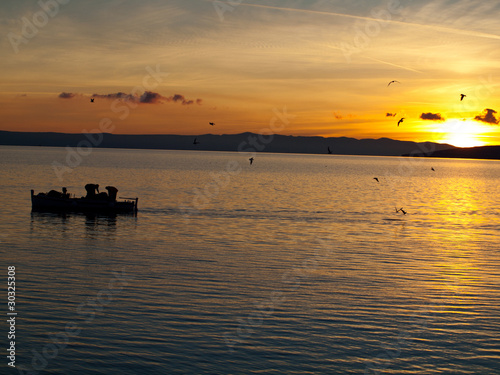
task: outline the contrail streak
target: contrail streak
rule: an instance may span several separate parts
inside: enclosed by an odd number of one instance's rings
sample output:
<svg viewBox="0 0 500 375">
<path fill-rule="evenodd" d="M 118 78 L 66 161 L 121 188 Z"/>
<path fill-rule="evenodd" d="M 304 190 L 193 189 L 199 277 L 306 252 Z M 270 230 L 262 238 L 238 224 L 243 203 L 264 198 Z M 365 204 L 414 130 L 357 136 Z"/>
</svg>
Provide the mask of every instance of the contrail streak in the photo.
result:
<svg viewBox="0 0 500 375">
<path fill-rule="evenodd" d="M 411 68 L 400 65 L 385 61 L 381 60 L 371 57 L 363 56 L 359 56 L 362 58 L 368 59 L 371 60 L 385 64 L 403 69 L 419 73 L 423 73 L 421 71 Z"/>
<path fill-rule="evenodd" d="M 329 12 L 312 10 L 305 9 L 291 8 L 280 7 L 264 5 L 244 3 L 238 4 L 241 6 L 254 7 L 270 9 L 300 12 L 304 13 L 319 14 L 325 15 L 342 17 L 349 18 L 367 20 L 373 20 L 385 22 L 392 22 L 390 21 L 386 21 L 381 19 L 377 19 L 368 17 L 351 15 L 342 13 Z"/>
<path fill-rule="evenodd" d="M 412 68 L 400 65 L 382 60 L 371 57 L 365 56 L 360 56 L 358 57 L 370 60 L 384 64 L 400 68 L 406 70 L 413 71 L 411 72 L 423 73 L 423 72 Z M 329 45 L 325 48 L 329 48 L 342 51 L 343 49 L 339 47 Z"/>
<path fill-rule="evenodd" d="M 463 30 L 441 26 L 435 25 L 428 25 L 408 22 L 393 20 L 380 19 L 371 17 L 350 15 L 349 14 L 330 12 L 304 9 L 280 7 L 265 5 L 244 3 L 240 3 L 239 6 L 253 7 L 286 11 L 316 14 L 339 17 L 349 18 L 361 20 L 374 21 L 387 23 L 391 23 L 399 25 L 410 26 L 428 29 L 436 31 L 446 32 L 461 35 L 484 38 L 500 40 L 500 36 L 499 35 L 467 30 Z"/>
</svg>

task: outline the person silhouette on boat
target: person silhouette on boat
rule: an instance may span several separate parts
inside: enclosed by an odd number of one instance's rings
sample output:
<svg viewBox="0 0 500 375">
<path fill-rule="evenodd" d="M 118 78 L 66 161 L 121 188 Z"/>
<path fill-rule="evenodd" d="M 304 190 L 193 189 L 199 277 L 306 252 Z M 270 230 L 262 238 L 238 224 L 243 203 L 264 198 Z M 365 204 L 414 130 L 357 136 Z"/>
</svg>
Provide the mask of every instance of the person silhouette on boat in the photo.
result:
<svg viewBox="0 0 500 375">
<path fill-rule="evenodd" d="M 47 197 L 56 198 L 61 198 L 63 196 L 61 192 L 54 190 L 50 190 L 46 195 Z"/>
<path fill-rule="evenodd" d="M 86 184 L 85 187 L 85 189 L 87 192 L 86 198 L 95 198 L 96 196 L 96 191 L 98 195 L 99 193 L 99 185 L 97 184 Z"/>
<path fill-rule="evenodd" d="M 69 194 L 67 192 L 66 186 L 62 188 L 62 193 L 58 191 L 54 190 L 50 190 L 48 193 L 44 194 L 43 195 L 54 198 L 69 198 Z"/>
<path fill-rule="evenodd" d="M 106 186 L 105 188 L 108 192 L 109 200 L 112 201 L 116 201 L 116 200 L 118 189 L 113 186 Z"/>
</svg>

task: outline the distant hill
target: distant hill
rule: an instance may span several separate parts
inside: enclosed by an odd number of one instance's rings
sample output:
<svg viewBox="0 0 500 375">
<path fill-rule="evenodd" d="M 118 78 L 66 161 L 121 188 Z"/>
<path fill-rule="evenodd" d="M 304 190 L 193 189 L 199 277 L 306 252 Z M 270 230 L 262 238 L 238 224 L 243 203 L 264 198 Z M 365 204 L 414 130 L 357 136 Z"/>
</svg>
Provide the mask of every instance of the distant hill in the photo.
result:
<svg viewBox="0 0 500 375">
<path fill-rule="evenodd" d="M 460 148 L 446 149 L 440 150 L 436 150 L 432 152 L 412 154 L 412 156 L 425 157 L 432 157 L 455 158 L 461 158 L 484 159 L 500 159 L 500 146 L 479 146 L 481 147 Z M 402 155 L 405 156 L 410 156 L 408 155 Z"/>
<path fill-rule="evenodd" d="M 103 133 L 105 134 L 75 134 L 44 132 L 20 132 L 0 131 L 0 145 L 41 146 L 63 147 L 67 146 L 75 147 L 93 142 L 93 147 L 110 148 L 155 149 L 185 150 L 229 151 L 291 153 L 327 154 L 329 148 L 333 154 L 356 155 L 373 155 L 396 156 L 404 154 L 417 154 L 422 155 L 433 151 L 456 150 L 452 145 L 427 142 L 419 143 L 407 141 L 398 141 L 387 138 L 373 139 L 358 139 L 343 137 L 312 137 L 279 135 L 263 136 L 252 133 L 247 133 L 224 135 L 216 135 L 208 134 L 195 136 L 177 135 L 126 135 Z M 198 143 L 194 144 L 195 137 Z"/>
</svg>

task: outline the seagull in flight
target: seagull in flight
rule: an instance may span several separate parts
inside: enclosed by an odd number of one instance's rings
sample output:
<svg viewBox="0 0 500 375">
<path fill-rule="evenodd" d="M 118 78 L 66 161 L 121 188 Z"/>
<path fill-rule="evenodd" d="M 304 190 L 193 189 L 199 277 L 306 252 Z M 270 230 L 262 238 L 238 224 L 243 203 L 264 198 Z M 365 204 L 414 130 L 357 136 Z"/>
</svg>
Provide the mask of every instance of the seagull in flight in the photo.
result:
<svg viewBox="0 0 500 375">
<path fill-rule="evenodd" d="M 378 183 L 379 181 L 380 180 L 376 177 L 372 178 L 375 179 Z"/>
<path fill-rule="evenodd" d="M 435 170 L 432 166 L 431 169 L 432 171 L 436 171 Z"/>
<path fill-rule="evenodd" d="M 460 94 L 460 101 L 462 101 L 465 96 L 466 98 L 466 95 L 464 94 Z"/>
<path fill-rule="evenodd" d="M 212 126 L 216 125 L 214 124 L 216 123 L 210 122 L 208 123 Z"/>
<path fill-rule="evenodd" d="M 405 118 L 404 117 L 402 118 L 398 121 L 397 125 L 399 128 L 400 123 L 402 123 Z"/>
<path fill-rule="evenodd" d="M 196 140 L 198 139 L 196 137 L 193 142 L 194 145 L 195 143 L 195 145 L 200 143 Z"/>
<path fill-rule="evenodd" d="M 391 85 L 393 83 L 402 83 L 396 80 L 393 80 L 389 82 L 387 86 L 387 87 Z"/>
<path fill-rule="evenodd" d="M 250 165 L 252 165 L 254 159 L 252 156 L 250 159 L 249 157 Z"/>
<path fill-rule="evenodd" d="M 93 102 L 94 102 L 94 98 L 91 98 L 90 101 Z"/>
<path fill-rule="evenodd" d="M 408 213 L 402 208 L 398 209 L 400 210 L 396 209 L 396 212 L 400 211 L 405 215 Z"/>
<path fill-rule="evenodd" d="M 329 145 L 328 147 L 328 154 L 332 154 L 332 150 L 331 152 Z"/>
</svg>

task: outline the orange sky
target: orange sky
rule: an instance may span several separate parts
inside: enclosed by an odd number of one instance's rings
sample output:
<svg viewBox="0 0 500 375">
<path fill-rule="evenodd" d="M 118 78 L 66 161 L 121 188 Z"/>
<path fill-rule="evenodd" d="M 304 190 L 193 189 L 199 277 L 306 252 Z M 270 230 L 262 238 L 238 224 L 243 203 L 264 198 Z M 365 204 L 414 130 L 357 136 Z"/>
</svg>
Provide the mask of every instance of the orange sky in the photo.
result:
<svg viewBox="0 0 500 375">
<path fill-rule="evenodd" d="M 498 89 L 500 24 L 497 19 L 500 7 L 497 1 L 361 1 L 353 4 L 345 1 L 243 2 L 232 5 L 203 0 L 126 2 L 120 1 L 53 2 L 44 11 L 38 3 L 24 0 L 11 4 L 1 4 L 0 28 L 2 33 L 0 71 L 0 130 L 80 132 L 98 129 L 103 117 L 112 120 L 115 134 L 226 134 L 267 130 L 276 110 L 285 110 L 293 117 L 279 133 L 290 135 L 344 136 L 359 138 L 387 137 L 402 140 L 445 142 L 460 146 L 500 144 Z M 98 93 L 93 104 L 89 98 Z M 461 93 L 468 95 L 461 102 Z M 391 80 L 400 81 L 387 86 Z"/>
</svg>

